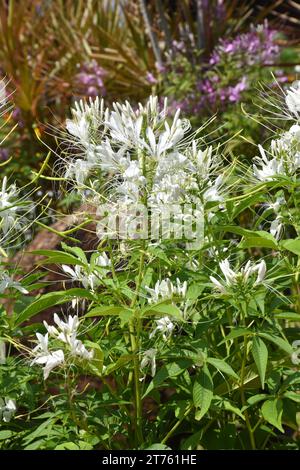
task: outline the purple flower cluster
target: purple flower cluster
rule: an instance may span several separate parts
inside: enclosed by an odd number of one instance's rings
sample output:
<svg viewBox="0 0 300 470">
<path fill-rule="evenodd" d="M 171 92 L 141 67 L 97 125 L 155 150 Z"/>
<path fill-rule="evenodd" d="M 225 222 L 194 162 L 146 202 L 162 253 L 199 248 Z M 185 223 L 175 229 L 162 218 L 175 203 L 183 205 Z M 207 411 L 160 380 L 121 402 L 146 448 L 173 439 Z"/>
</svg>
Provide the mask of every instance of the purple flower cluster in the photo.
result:
<svg viewBox="0 0 300 470">
<path fill-rule="evenodd" d="M 87 96 L 91 97 L 95 97 L 99 95 L 105 95 L 106 91 L 103 79 L 107 72 L 94 60 L 92 60 L 83 64 L 80 68 L 80 72 L 76 74 L 75 79 L 76 84 L 79 89 L 83 93 Z"/>
<path fill-rule="evenodd" d="M 219 78 L 216 74 L 211 80 L 208 79 L 198 82 L 197 87 L 198 90 L 204 99 L 208 100 L 209 103 L 213 105 L 218 101 L 222 103 L 226 101 L 233 103 L 240 101 L 242 92 L 247 89 L 247 79 L 244 75 L 241 80 L 234 85 L 229 85 L 221 88 L 219 82 Z"/>
<path fill-rule="evenodd" d="M 258 74 L 262 71 L 261 66 L 272 65 L 278 57 L 280 51 L 278 46 L 275 41 L 277 32 L 269 28 L 267 23 L 256 28 L 252 27 L 249 33 L 239 35 L 232 39 L 221 39 L 213 51 L 207 63 L 202 65 L 198 69 L 201 78 L 197 79 L 192 91 L 180 101 L 180 107 L 188 114 L 198 114 L 204 111 L 210 113 L 224 109 L 228 104 L 232 104 L 240 102 L 244 91 L 250 87 L 252 82 L 258 78 Z M 278 79 L 283 82 L 286 78 L 278 75 Z M 178 100 L 176 104 L 178 107 Z"/>
<path fill-rule="evenodd" d="M 9 150 L 6 148 L 0 148 L 0 162 L 4 162 L 9 159 Z"/>
<path fill-rule="evenodd" d="M 250 32 L 238 36 L 232 40 L 228 39 L 221 39 L 211 56 L 209 63 L 212 66 L 217 65 L 222 61 L 226 55 L 228 59 L 232 56 L 239 58 L 240 66 L 247 65 L 261 64 L 264 65 L 272 65 L 277 57 L 279 52 L 279 46 L 275 43 L 276 31 L 269 28 L 267 22 L 263 25 L 261 25 L 256 28 L 252 27 Z"/>
</svg>

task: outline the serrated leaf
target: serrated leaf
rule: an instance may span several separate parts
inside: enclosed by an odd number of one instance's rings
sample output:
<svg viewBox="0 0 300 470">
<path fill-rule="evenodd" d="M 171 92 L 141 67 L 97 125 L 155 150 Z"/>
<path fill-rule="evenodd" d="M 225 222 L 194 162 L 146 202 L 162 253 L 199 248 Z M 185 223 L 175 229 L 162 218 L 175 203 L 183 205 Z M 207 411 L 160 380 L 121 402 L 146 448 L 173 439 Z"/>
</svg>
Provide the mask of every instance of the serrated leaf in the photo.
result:
<svg viewBox="0 0 300 470">
<path fill-rule="evenodd" d="M 282 427 L 282 421 L 283 405 L 282 400 L 277 398 L 273 398 L 268 400 L 264 402 L 261 408 L 262 415 L 265 420 L 270 424 L 277 428 L 279 431 L 284 432 L 283 428 Z"/>
<path fill-rule="evenodd" d="M 198 375 L 195 379 L 193 390 L 193 402 L 196 408 L 200 409 L 196 411 L 195 418 L 196 420 L 200 420 L 206 414 L 210 407 L 213 396 L 213 382 L 208 368 L 205 365 L 200 371 Z"/>
<path fill-rule="evenodd" d="M 259 375 L 262 387 L 262 389 L 264 389 L 265 377 L 267 367 L 268 359 L 268 350 L 265 344 L 261 338 L 257 336 L 254 336 L 252 342 L 252 350 L 251 350 L 253 358 L 255 362 Z"/>
</svg>

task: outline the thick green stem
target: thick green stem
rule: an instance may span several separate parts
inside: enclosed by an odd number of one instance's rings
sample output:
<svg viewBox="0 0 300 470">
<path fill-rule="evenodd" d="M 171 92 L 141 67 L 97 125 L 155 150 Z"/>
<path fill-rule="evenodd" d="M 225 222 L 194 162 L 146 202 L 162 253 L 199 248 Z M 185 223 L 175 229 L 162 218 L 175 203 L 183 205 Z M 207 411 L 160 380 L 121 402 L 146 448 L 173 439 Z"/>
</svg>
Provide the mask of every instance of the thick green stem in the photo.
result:
<svg viewBox="0 0 300 470">
<path fill-rule="evenodd" d="M 245 372 L 246 365 L 247 359 L 247 352 L 248 342 L 247 335 L 244 336 L 243 353 L 242 364 L 240 382 L 241 380 L 240 389 L 241 401 L 244 408 L 246 405 L 246 401 L 244 388 Z M 251 424 L 247 410 L 245 410 L 244 413 L 246 423 L 246 427 L 247 427 L 252 450 L 256 450 L 256 445 L 254 435 L 254 433 L 252 429 Z M 242 317 L 244 326 L 247 327 L 245 319 L 245 315 L 246 314 L 242 313 Z M 243 306 L 241 306 L 241 312 L 243 312 Z"/>
<path fill-rule="evenodd" d="M 139 354 L 140 346 L 139 342 L 140 332 L 140 319 L 135 316 L 131 321 L 129 327 L 131 347 L 133 358 L 134 391 L 134 416 L 136 439 L 137 446 L 143 443 L 142 420 L 142 399 L 141 394 L 140 371 L 140 365 Z M 135 307 L 138 297 L 143 277 L 143 273 L 145 257 L 144 244 L 143 242 L 140 260 L 135 293 L 131 303 L 131 308 Z"/>
</svg>

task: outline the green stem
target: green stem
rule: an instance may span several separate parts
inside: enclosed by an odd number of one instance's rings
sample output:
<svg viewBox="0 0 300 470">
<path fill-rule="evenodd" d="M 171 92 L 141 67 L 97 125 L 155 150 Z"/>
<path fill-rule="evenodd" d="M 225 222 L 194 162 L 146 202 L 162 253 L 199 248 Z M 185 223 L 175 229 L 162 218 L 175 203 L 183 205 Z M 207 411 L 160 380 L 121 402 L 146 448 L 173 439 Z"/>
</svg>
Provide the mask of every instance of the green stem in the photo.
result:
<svg viewBox="0 0 300 470">
<path fill-rule="evenodd" d="M 140 318 L 134 317 L 129 324 L 130 340 L 133 357 L 133 365 L 134 387 L 134 420 L 136 436 L 136 445 L 138 446 L 143 443 L 142 420 L 142 403 L 140 377 L 140 363 L 139 359 L 140 341 L 139 337 L 140 335 Z M 143 273 L 145 257 L 144 244 L 143 242 L 136 285 L 135 294 L 131 303 L 131 308 L 134 308 L 138 299 L 139 292 L 143 277 Z"/>
<path fill-rule="evenodd" d="M 247 336 L 244 336 L 244 351 L 241 370 L 241 382 L 240 389 L 241 401 L 244 408 L 246 405 L 246 401 L 244 388 L 245 370 L 247 358 L 247 345 L 248 343 Z M 251 424 L 247 410 L 245 410 L 244 413 L 246 424 L 248 431 L 252 450 L 256 450 L 256 445 L 253 431 L 251 425 Z"/>
<path fill-rule="evenodd" d="M 193 407 L 191 404 L 187 409 L 183 415 L 175 424 L 163 439 L 162 438 L 161 444 L 165 444 L 174 433 L 176 430 L 180 425 L 185 418 L 186 418 L 193 408 Z"/>
</svg>

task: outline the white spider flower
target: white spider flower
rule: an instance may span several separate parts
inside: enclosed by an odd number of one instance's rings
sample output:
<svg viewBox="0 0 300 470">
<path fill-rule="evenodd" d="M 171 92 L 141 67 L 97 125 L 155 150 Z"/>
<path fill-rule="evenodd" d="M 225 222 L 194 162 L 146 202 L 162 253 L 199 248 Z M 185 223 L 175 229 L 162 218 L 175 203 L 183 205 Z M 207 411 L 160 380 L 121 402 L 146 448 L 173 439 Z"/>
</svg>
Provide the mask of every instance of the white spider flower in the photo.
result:
<svg viewBox="0 0 300 470">
<path fill-rule="evenodd" d="M 157 350 L 153 348 L 149 348 L 151 349 L 146 350 L 143 354 L 141 362 L 141 368 L 142 370 L 146 368 L 150 365 L 151 367 L 151 376 L 154 377 L 156 372 L 156 358 Z"/>
<path fill-rule="evenodd" d="M 16 401 L 12 399 L 6 398 L 4 400 L 0 397 L 0 421 L 1 419 L 5 422 L 10 422 L 16 411 Z"/>
<path fill-rule="evenodd" d="M 254 176 L 261 181 L 269 181 L 273 179 L 278 176 L 285 176 L 284 162 L 282 159 L 272 158 L 270 161 L 267 157 L 265 151 L 261 145 L 258 145 L 261 155 L 261 157 L 255 157 L 254 159 L 255 163 L 253 167 Z"/>
<path fill-rule="evenodd" d="M 54 322 L 56 323 L 57 327 L 50 325 L 49 326 L 45 320 L 44 325 L 47 330 L 49 335 L 69 345 L 71 349 L 72 354 L 80 356 L 90 360 L 93 356 L 93 353 L 89 353 L 85 348 L 83 344 L 77 337 L 78 328 L 80 324 L 79 319 L 77 315 L 73 316 L 69 315 L 67 322 L 61 320 L 55 312 L 54 317 Z"/>
<path fill-rule="evenodd" d="M 94 356 L 94 351 L 88 351 L 85 347 L 81 340 L 76 339 L 76 332 L 74 332 L 70 338 L 69 344 L 70 344 L 71 351 L 71 355 L 77 356 L 85 360 L 92 360 Z"/>
<path fill-rule="evenodd" d="M 4 341 L 2 340 L 0 340 L 0 365 L 2 365 L 6 363 L 6 346 Z"/>
<path fill-rule="evenodd" d="M 200 179 L 205 180 L 209 178 L 212 171 L 217 165 L 217 160 L 214 161 L 212 153 L 213 151 L 212 145 L 203 150 L 197 148 L 197 141 L 193 140 L 191 146 L 187 151 L 192 162 L 194 166 L 194 170 L 197 174 Z"/>
<path fill-rule="evenodd" d="M 273 235 L 276 240 L 279 240 L 281 236 L 284 226 L 284 225 L 282 222 L 283 219 L 282 218 L 279 214 L 271 223 L 270 227 L 270 231 L 271 235 Z"/>
<path fill-rule="evenodd" d="M 171 298 L 175 295 L 182 297 L 185 297 L 187 289 L 187 281 L 184 281 L 182 284 L 178 278 L 176 280 L 176 285 L 173 284 L 169 278 L 167 278 L 161 281 L 158 280 L 155 285 L 154 289 L 147 286 L 144 287 L 150 295 L 148 299 L 148 303 L 156 303 L 162 300 Z"/>
<path fill-rule="evenodd" d="M 68 163 L 68 166 L 65 173 L 65 178 L 68 179 L 75 179 L 75 180 L 79 186 L 83 185 L 85 181 L 89 175 L 92 170 L 94 169 L 95 165 L 93 162 L 83 160 L 83 159 L 78 158 Z"/>
<path fill-rule="evenodd" d="M 72 109 L 72 119 L 66 119 L 66 127 L 69 133 L 77 139 L 84 147 L 88 147 L 92 142 L 95 137 L 95 133 L 99 132 L 100 125 L 102 128 L 101 135 L 105 135 L 106 129 L 105 122 L 108 118 L 109 112 L 104 106 L 104 102 L 97 97 L 94 101 L 90 98 L 88 102 L 81 100 L 79 102 L 75 102 L 75 108 Z"/>
<path fill-rule="evenodd" d="M 44 365 L 43 369 L 44 377 L 44 381 L 48 378 L 51 371 L 58 366 L 62 365 L 64 362 L 64 353 L 62 350 L 58 350 L 50 352 L 48 348 L 49 340 L 48 332 L 44 336 L 39 333 L 35 333 L 38 340 L 38 344 L 33 350 L 32 352 L 35 357 L 31 362 L 31 365 L 37 364 L 41 365 L 42 364 Z"/>
<path fill-rule="evenodd" d="M 262 283 L 265 277 L 266 271 L 266 264 L 264 260 L 256 264 L 252 264 L 250 260 L 246 263 L 246 265 L 236 272 L 230 266 L 228 258 L 219 263 L 220 268 L 223 274 L 225 279 L 221 279 L 220 281 L 213 276 L 210 276 L 210 280 L 214 285 L 217 290 L 223 294 L 228 293 L 228 288 L 234 287 L 240 284 L 246 285 L 248 282 L 250 277 L 255 273 L 257 273 L 257 277 L 252 286 L 256 286 Z"/>
<path fill-rule="evenodd" d="M 61 269 L 75 282 L 79 282 L 87 289 L 91 289 L 92 292 L 102 283 L 101 276 L 96 267 L 107 268 L 111 265 L 111 261 L 105 253 L 98 256 L 96 260 L 95 265 L 95 269 L 91 270 L 89 266 L 85 266 L 77 265 L 73 268 L 67 265 L 63 264 Z M 107 269 L 104 269 L 103 275 L 107 272 Z"/>
<path fill-rule="evenodd" d="M 299 365 L 300 363 L 300 340 L 294 340 L 292 344 L 292 349 L 293 347 L 294 351 L 291 356 L 292 363 L 296 365 Z"/>
<path fill-rule="evenodd" d="M 79 325 L 79 320 L 77 315 L 73 316 L 69 315 L 67 322 L 62 321 L 56 313 L 54 315 L 54 321 L 58 328 L 52 325 L 48 325 L 46 321 L 43 322 L 45 327 L 48 331 L 49 335 L 58 339 L 65 343 L 70 344 L 72 338 L 75 333 L 76 336 Z"/>
<path fill-rule="evenodd" d="M 3 294 L 6 289 L 15 289 L 19 291 L 20 293 L 24 294 L 28 294 L 28 290 L 25 289 L 18 281 L 14 281 L 6 272 L 1 272 L 0 275 L 0 294 Z"/>
<path fill-rule="evenodd" d="M 31 363 L 31 365 L 38 364 L 44 364 L 43 371 L 43 376 L 45 381 L 49 376 L 50 372 L 55 368 L 64 364 L 64 354 L 63 350 L 57 350 L 52 352 L 51 352 L 47 355 L 36 357 Z"/>
<path fill-rule="evenodd" d="M 223 182 L 223 176 L 219 175 L 214 182 L 209 181 L 209 186 L 206 190 L 203 195 L 204 201 L 207 202 L 222 201 L 223 197 L 220 192 L 221 187 Z"/>
<path fill-rule="evenodd" d="M 292 86 L 287 91 L 285 99 L 288 108 L 291 113 L 297 116 L 299 115 L 300 109 L 300 81 L 296 81 L 298 82 L 294 82 Z"/>
<path fill-rule="evenodd" d="M 20 208 L 20 205 L 17 199 L 18 197 L 18 191 L 15 185 L 7 186 L 7 177 L 4 177 L 2 184 L 2 187 L 0 191 L 0 230 L 5 234 L 13 227 L 17 229 L 19 225 L 18 220 L 18 212 Z"/>
<path fill-rule="evenodd" d="M 163 334 L 162 335 L 163 339 L 166 340 L 171 336 L 173 331 L 175 328 L 175 326 L 168 316 L 165 316 L 155 321 L 157 325 L 154 330 L 150 333 L 149 337 L 150 339 L 157 333 Z"/>
</svg>

